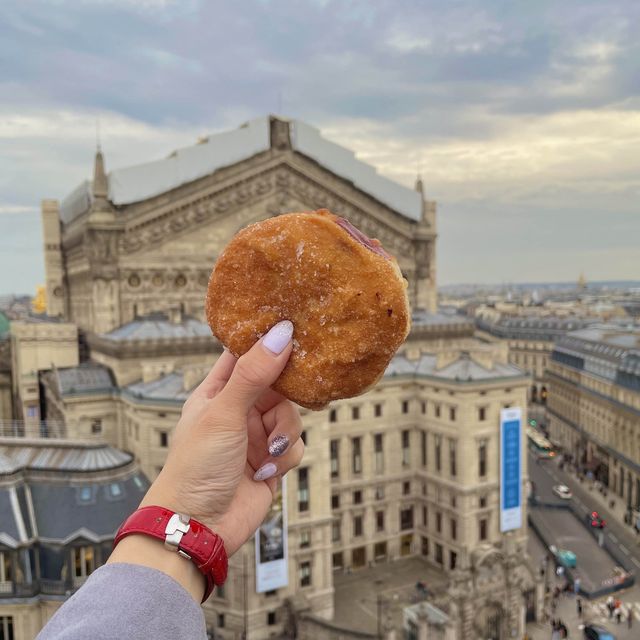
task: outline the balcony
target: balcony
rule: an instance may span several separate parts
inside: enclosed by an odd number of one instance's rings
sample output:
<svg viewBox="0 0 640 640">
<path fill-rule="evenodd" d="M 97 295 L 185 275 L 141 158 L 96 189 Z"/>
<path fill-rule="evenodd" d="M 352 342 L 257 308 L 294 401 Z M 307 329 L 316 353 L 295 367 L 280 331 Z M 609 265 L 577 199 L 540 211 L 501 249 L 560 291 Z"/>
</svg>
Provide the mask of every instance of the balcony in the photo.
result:
<svg viewBox="0 0 640 640">
<path fill-rule="evenodd" d="M 0 437 L 37 438 L 65 438 L 67 432 L 65 423 L 58 421 L 42 421 L 4 420 L 0 420 Z"/>
</svg>

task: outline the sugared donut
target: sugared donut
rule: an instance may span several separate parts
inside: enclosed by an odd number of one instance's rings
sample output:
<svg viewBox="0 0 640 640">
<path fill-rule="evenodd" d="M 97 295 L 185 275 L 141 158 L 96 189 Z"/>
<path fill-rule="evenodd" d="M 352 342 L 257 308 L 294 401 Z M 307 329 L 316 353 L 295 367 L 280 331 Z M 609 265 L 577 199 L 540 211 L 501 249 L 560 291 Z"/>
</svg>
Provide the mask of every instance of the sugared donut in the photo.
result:
<svg viewBox="0 0 640 640">
<path fill-rule="evenodd" d="M 293 352 L 286 367 L 274 386 L 277 391 L 303 407 L 320 410 L 332 400 L 356 396 L 364 392 L 379 380 L 389 362 L 408 334 L 410 321 L 407 286 L 395 259 L 384 250 L 379 241 L 370 239 L 345 220 L 326 211 L 284 214 L 246 227 L 235 235 L 216 261 L 209 283 L 206 302 L 207 318 L 214 335 L 238 358 L 277 322 L 287 319 L 294 323 Z"/>
</svg>

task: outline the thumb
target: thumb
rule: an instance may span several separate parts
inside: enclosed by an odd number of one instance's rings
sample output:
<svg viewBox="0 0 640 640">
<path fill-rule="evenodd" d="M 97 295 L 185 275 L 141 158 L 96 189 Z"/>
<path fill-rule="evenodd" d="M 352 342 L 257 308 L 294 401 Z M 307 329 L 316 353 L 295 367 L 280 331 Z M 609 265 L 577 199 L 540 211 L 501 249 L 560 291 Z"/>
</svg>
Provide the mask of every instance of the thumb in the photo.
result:
<svg viewBox="0 0 640 640">
<path fill-rule="evenodd" d="M 251 349 L 238 359 L 232 374 L 220 395 L 225 397 L 225 401 L 232 410 L 239 408 L 244 413 L 248 412 L 263 392 L 275 382 L 285 367 L 291 353 L 292 345 L 293 325 L 289 320 L 284 320 L 273 326 Z"/>
</svg>

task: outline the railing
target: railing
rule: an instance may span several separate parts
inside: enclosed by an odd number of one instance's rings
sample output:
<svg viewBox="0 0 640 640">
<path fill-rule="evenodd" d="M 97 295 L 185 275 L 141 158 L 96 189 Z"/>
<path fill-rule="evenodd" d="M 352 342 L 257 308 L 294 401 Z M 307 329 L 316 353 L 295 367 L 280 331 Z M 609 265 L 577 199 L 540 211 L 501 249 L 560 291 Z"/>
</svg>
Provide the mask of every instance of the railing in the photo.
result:
<svg viewBox="0 0 640 640">
<path fill-rule="evenodd" d="M 75 589 L 69 581 L 63 580 L 58 580 L 40 579 L 40 592 L 52 595 L 65 595 Z"/>
<path fill-rule="evenodd" d="M 12 420 L 0 420 L 0 437 L 48 438 L 66 438 L 66 427 L 65 423 L 58 421 L 34 421 Z"/>
</svg>

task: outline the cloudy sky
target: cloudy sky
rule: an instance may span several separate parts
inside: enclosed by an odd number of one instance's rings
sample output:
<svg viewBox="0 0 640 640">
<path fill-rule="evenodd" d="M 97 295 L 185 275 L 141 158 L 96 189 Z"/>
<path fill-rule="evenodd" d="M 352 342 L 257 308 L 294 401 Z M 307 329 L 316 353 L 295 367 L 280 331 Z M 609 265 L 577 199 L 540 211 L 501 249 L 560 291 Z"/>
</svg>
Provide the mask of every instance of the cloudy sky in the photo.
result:
<svg viewBox="0 0 640 640">
<path fill-rule="evenodd" d="M 510 0 L 240 0 L 234 2 L 211 0 L 0 0 L 0 292 L 31 292 L 43 279 L 39 203 L 42 198 L 61 198 L 90 174 L 98 119 L 108 169 L 153 159 L 194 142 L 199 135 L 234 127 L 253 117 L 276 112 L 308 121 L 395 180 L 411 186 L 420 171 L 429 197 L 439 202 L 439 283 L 574 280 L 583 270 L 589 280 L 640 278 L 640 8 L 638 0 L 514 2 Z"/>
</svg>

